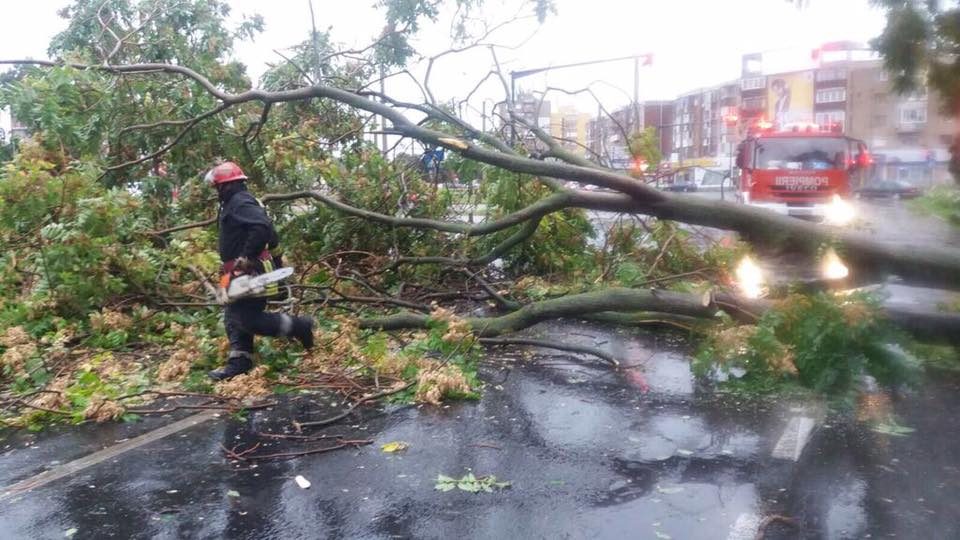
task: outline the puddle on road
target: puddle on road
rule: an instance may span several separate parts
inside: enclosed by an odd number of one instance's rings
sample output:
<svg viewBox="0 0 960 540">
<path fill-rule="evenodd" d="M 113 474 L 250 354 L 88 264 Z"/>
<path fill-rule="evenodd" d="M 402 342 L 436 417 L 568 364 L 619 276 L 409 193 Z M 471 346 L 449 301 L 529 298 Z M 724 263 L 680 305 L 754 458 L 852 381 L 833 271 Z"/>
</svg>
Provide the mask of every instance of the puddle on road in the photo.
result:
<svg viewBox="0 0 960 540">
<path fill-rule="evenodd" d="M 667 538 L 696 540 L 725 538 L 740 514 L 753 513 L 759 496 L 753 484 L 732 481 L 720 484 L 708 483 L 670 483 L 667 477 L 641 497 L 620 504 L 599 509 L 589 514 L 588 519 L 609 538 Z"/>
<path fill-rule="evenodd" d="M 867 488 L 866 482 L 859 478 L 852 478 L 836 487 L 836 491 L 830 494 L 829 508 L 826 513 L 825 526 L 828 539 L 847 539 L 862 538 L 867 524 L 863 508 L 865 503 Z"/>
<path fill-rule="evenodd" d="M 669 352 L 662 352 L 651 355 L 644 363 L 642 373 L 650 392 L 677 395 L 688 395 L 693 393 L 695 386 L 695 380 L 690 368 L 689 360 L 681 354 Z"/>
</svg>

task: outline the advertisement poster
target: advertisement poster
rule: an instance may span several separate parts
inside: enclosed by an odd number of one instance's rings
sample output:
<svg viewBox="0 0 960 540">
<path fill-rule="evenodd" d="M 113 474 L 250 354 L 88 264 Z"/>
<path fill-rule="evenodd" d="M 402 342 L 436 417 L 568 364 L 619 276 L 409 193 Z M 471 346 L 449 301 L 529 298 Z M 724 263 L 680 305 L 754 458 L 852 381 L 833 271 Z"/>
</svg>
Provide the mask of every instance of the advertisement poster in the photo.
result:
<svg viewBox="0 0 960 540">
<path fill-rule="evenodd" d="M 800 122 L 811 123 L 814 119 L 813 109 L 814 101 L 814 80 L 812 71 L 789 73 L 768 76 L 767 99 L 768 106 L 767 117 L 778 128 L 782 128 L 787 124 Z"/>
</svg>

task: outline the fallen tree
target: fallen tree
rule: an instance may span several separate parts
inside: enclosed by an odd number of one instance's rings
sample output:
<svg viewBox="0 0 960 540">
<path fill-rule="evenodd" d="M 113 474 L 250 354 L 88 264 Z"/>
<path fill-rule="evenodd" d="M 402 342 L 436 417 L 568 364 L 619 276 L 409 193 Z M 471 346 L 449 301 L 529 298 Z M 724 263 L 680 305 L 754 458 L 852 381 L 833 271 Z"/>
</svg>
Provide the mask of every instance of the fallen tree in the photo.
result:
<svg viewBox="0 0 960 540">
<path fill-rule="evenodd" d="M 670 324 L 670 320 L 713 321 L 721 311 L 734 318 L 754 322 L 763 314 L 776 306 L 776 301 L 763 299 L 750 299 L 728 294 L 717 295 L 680 293 L 665 290 L 609 288 L 603 290 L 571 295 L 527 304 L 514 311 L 498 316 L 464 318 L 476 335 L 482 338 L 499 336 L 523 330 L 543 321 L 559 318 L 593 320 L 625 324 L 651 323 Z M 960 314 L 924 310 L 902 305 L 886 305 L 882 312 L 883 316 L 895 324 L 925 339 L 944 340 L 960 343 Z M 388 331 L 429 327 L 430 315 L 421 313 L 401 312 L 390 316 L 360 319 L 360 328 Z M 619 314 L 630 314 L 630 317 L 615 317 Z"/>
<path fill-rule="evenodd" d="M 476 359 L 448 342 L 436 326 L 439 307 L 496 307 L 498 316 L 468 318 L 453 334 L 474 333 L 481 344 L 547 346 L 617 362 L 606 350 L 509 335 L 551 318 L 579 318 L 613 324 L 664 324 L 688 329 L 733 319 L 750 326 L 774 308 L 772 303 L 716 293 L 701 295 L 677 290 L 731 291 L 732 268 L 745 249 L 735 242 L 722 243 L 700 227 L 736 232 L 753 246 L 799 253 L 813 262 L 826 245 L 838 251 L 855 275 L 881 277 L 892 273 L 908 283 L 960 289 L 960 251 L 945 248 L 884 244 L 858 232 L 801 221 L 742 205 L 665 192 L 603 165 L 603 155 L 587 160 L 522 118 L 498 63 L 497 47 L 486 40 L 499 25 L 484 29 L 480 38 L 428 56 L 425 76 L 413 76 L 405 43 L 417 18 L 390 21 L 370 48 L 338 51 L 323 33 L 314 32 L 266 73 L 255 89 L 230 53 L 231 33 L 217 17 L 219 2 L 150 3 L 148 22 L 134 20 L 131 0 L 75 1 L 70 28 L 51 47 L 52 60 L 4 60 L 16 69 L 5 77 L 0 98 L 36 135 L 0 175 L 0 238 L 9 249 L 0 256 L 0 328 L 8 388 L 32 385 L 51 400 L 29 404 L 52 414 L 67 415 L 68 405 L 111 396 L 110 371 L 73 359 L 69 348 L 81 346 L 92 356 L 104 350 L 131 364 L 160 354 L 178 360 L 153 367 L 157 381 L 196 384 L 205 363 L 217 361 L 218 325 L 206 283 L 217 267 L 212 230 L 215 202 L 196 176 L 218 157 L 239 161 L 280 227 L 289 260 L 299 273 L 285 308 L 315 312 L 325 328 L 324 362 L 357 361 L 341 368 L 364 373 L 362 384 L 347 376 L 322 379 L 326 388 L 374 389 L 373 396 L 400 382 L 430 403 L 438 401 L 437 380 L 409 380 L 410 374 L 438 355 L 468 364 Z M 442 60 L 477 50 L 489 51 L 492 67 L 477 84 L 501 84 L 504 97 L 480 129 L 465 120 L 476 88 L 457 103 L 438 102 L 428 80 Z M 954 313 L 919 313 L 887 305 L 887 317 L 925 339 L 960 336 Z M 422 89 L 423 99 L 410 102 L 371 87 L 401 77 Z M 266 346 L 278 373 L 294 365 L 322 365 Z M 442 372 L 452 396 L 469 394 L 469 375 Z M 425 166 L 420 157 L 446 149 L 446 170 Z M 263 372 L 236 387 L 266 389 Z M 153 349 L 129 337 L 147 334 L 164 345 Z M 469 187 L 452 189 L 454 171 L 465 174 Z M 388 137 L 407 151 L 389 159 Z M 615 217 L 611 223 L 588 219 L 588 211 Z M 589 243 L 590 235 L 602 229 L 601 247 Z"/>
<path fill-rule="evenodd" d="M 456 152 L 467 158 L 515 172 L 543 178 L 555 178 L 608 189 L 617 193 L 599 193 L 561 188 L 554 183 L 556 194 L 492 223 L 473 226 L 462 224 L 386 216 L 340 203 L 315 191 L 272 195 L 273 200 L 311 198 L 357 216 L 395 226 L 423 228 L 470 235 L 488 234 L 568 208 L 577 208 L 648 215 L 659 218 L 739 232 L 751 242 L 782 247 L 812 255 L 824 244 L 829 243 L 841 250 L 853 268 L 895 274 L 908 283 L 960 289 L 960 250 L 915 246 L 891 246 L 848 231 L 786 217 L 767 210 L 721 201 L 713 201 L 686 195 L 664 193 L 617 172 L 572 163 L 536 160 L 503 148 L 486 146 L 487 138 L 478 136 L 461 121 L 450 122 L 450 115 L 433 112 L 434 108 L 418 106 L 417 111 L 429 110 L 432 119 L 458 129 L 456 136 L 424 127 L 403 114 L 403 106 L 392 107 L 375 101 L 363 93 L 324 85 L 317 85 L 286 91 L 249 90 L 238 94 L 223 92 L 202 75 L 184 66 L 164 64 L 90 65 L 34 60 L 0 60 L 2 65 L 68 66 L 75 69 L 104 71 L 111 74 L 142 73 L 177 75 L 193 81 L 218 101 L 216 109 L 191 119 L 170 144 L 147 156 L 112 166 L 110 170 L 122 169 L 157 158 L 174 146 L 196 124 L 228 109 L 252 102 L 262 103 L 265 112 L 274 104 L 326 99 L 380 116 L 392 122 L 391 132 Z"/>
</svg>

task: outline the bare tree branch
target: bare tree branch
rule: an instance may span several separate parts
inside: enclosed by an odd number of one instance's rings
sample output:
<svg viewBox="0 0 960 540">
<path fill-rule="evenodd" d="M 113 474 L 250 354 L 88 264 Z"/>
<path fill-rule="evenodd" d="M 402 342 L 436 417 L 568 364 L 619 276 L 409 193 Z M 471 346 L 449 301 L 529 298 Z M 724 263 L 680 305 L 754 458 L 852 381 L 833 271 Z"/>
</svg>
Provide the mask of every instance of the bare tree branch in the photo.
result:
<svg viewBox="0 0 960 540">
<path fill-rule="evenodd" d="M 92 66 L 80 64 L 66 64 L 79 69 L 93 69 L 117 74 L 150 71 L 174 74 L 193 80 L 222 103 L 215 111 L 248 102 L 276 103 L 308 100 L 316 98 L 333 100 L 389 119 L 400 134 L 459 153 L 465 157 L 518 173 L 557 178 L 606 188 L 619 193 L 556 193 L 556 197 L 572 197 L 562 200 L 548 198 L 550 209 L 543 208 L 544 202 L 534 203 L 540 213 L 556 209 L 563 204 L 651 215 L 664 219 L 739 231 L 753 240 L 781 245 L 789 241 L 791 248 L 813 255 L 824 242 L 832 243 L 843 252 L 848 263 L 858 267 L 896 274 L 908 282 L 960 287 L 960 253 L 951 249 L 910 246 L 890 246 L 852 232 L 806 222 L 750 206 L 662 192 L 626 176 L 610 171 L 564 163 L 539 161 L 483 147 L 416 124 L 394 108 L 345 90 L 323 85 L 273 92 L 256 89 L 233 95 L 220 89 L 203 76 L 184 66 L 164 64 L 138 64 L 118 66 Z M 2 60 L 0 64 L 58 66 L 63 63 L 31 60 Z M 428 220 L 423 226 L 456 233 L 462 224 L 435 225 Z M 141 162 L 161 154 L 167 147 L 135 162 Z M 367 213 L 342 205 L 359 216 Z"/>
</svg>

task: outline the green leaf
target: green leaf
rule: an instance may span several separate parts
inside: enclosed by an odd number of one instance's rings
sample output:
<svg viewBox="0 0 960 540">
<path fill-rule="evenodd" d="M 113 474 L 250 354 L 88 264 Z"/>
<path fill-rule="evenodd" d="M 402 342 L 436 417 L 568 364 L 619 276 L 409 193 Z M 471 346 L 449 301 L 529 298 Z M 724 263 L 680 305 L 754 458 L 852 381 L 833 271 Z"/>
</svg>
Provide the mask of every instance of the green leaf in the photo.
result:
<svg viewBox="0 0 960 540">
<path fill-rule="evenodd" d="M 480 491 L 481 487 L 473 473 L 469 473 L 458 481 L 457 485 L 458 489 L 472 493 L 476 493 Z"/>
<path fill-rule="evenodd" d="M 450 477 L 440 474 L 439 474 L 436 481 L 435 489 L 443 492 L 447 492 L 453 490 L 456 486 L 456 480 Z"/>
</svg>

